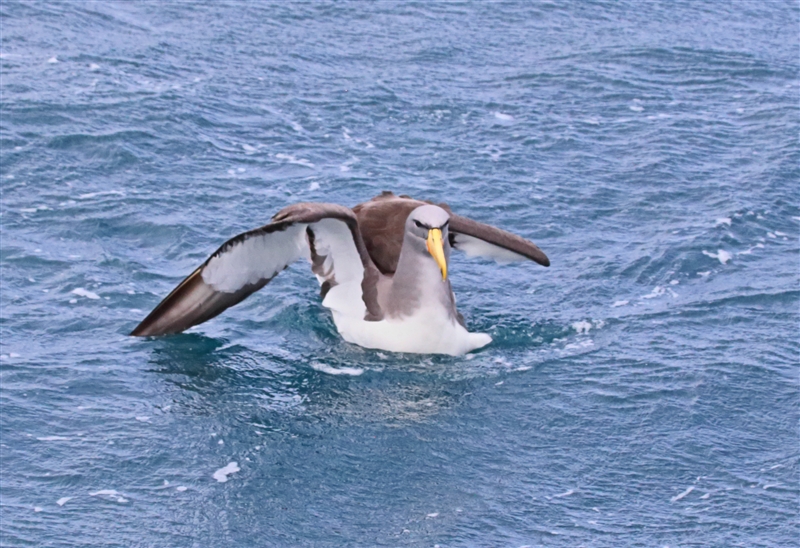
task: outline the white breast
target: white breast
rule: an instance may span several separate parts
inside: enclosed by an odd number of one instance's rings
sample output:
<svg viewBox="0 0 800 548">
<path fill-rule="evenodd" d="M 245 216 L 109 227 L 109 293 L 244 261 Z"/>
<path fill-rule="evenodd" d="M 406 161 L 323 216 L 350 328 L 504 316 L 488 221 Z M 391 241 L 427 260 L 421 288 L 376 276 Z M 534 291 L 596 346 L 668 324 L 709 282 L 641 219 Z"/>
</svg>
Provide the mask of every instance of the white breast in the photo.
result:
<svg viewBox="0 0 800 548">
<path fill-rule="evenodd" d="M 480 333 L 470 333 L 452 317 L 440 300 L 432 295 L 423 295 L 423 304 L 410 315 L 374 322 L 364 321 L 363 306 L 358 311 L 348 307 L 342 307 L 340 303 L 352 303 L 351 299 L 360 294 L 360 286 L 350 285 L 333 287 L 322 304 L 331 309 L 334 321 L 339 332 L 346 341 L 369 348 L 398 352 L 462 355 L 490 343 L 492 339 L 489 335 Z"/>
<path fill-rule="evenodd" d="M 344 316 L 333 310 L 333 317 L 339 332 L 346 341 L 365 347 L 396 352 L 425 353 L 433 353 L 454 355 L 461 355 L 486 345 L 492 340 L 489 335 L 481 333 L 469 333 L 464 327 L 448 318 L 420 313 L 399 319 L 391 319 L 374 322 L 368 322 L 361 319 Z"/>
</svg>

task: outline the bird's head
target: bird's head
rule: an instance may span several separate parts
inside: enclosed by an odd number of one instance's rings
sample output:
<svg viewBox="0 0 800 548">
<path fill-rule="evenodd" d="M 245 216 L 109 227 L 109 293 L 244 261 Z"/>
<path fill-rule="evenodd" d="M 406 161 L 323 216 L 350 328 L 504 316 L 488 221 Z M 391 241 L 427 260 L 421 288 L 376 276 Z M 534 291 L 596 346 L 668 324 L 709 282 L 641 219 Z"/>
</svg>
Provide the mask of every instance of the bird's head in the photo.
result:
<svg viewBox="0 0 800 548">
<path fill-rule="evenodd" d="M 447 277 L 447 267 L 449 251 L 448 232 L 449 214 L 443 209 L 434 205 L 424 205 L 413 210 L 406 221 L 406 232 L 420 249 L 424 247 L 440 268 L 443 282 Z"/>
</svg>

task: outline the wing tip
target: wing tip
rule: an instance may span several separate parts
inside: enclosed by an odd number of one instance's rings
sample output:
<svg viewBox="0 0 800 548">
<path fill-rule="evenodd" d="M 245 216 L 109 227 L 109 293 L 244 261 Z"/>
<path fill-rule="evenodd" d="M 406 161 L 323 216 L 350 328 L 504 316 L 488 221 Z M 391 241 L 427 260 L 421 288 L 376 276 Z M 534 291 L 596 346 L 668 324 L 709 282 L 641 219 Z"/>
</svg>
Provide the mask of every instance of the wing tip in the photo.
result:
<svg viewBox="0 0 800 548">
<path fill-rule="evenodd" d="M 145 337 L 151 335 L 147 331 L 147 318 L 141 322 L 127 335 L 133 337 Z"/>
<path fill-rule="evenodd" d="M 135 337 L 154 337 L 168 335 L 181 332 L 179 331 L 173 331 L 161 329 L 161 330 L 155 328 L 155 323 L 149 316 L 139 324 L 134 330 L 130 332 L 128 336 Z"/>
</svg>

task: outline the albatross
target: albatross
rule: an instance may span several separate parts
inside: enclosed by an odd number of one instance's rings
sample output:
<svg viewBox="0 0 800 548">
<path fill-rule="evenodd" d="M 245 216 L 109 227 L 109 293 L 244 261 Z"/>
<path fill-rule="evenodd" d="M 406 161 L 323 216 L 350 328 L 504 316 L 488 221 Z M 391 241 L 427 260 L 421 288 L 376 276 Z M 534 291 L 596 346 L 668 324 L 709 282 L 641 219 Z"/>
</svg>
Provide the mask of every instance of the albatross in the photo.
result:
<svg viewBox="0 0 800 548">
<path fill-rule="evenodd" d="M 211 319 L 263 287 L 283 270 L 300 258 L 306 257 L 321 286 L 322 305 L 330 310 L 338 332 L 346 341 L 368 348 L 398 352 L 461 355 L 487 345 L 493 339 L 486 333 L 470 333 L 458 311 L 448 275 L 448 266 L 451 249 L 502 262 L 530 260 L 549 267 L 549 259 L 535 244 L 519 236 L 453 213 L 446 204 L 435 204 L 386 191 L 374 198 L 352 208 L 330 203 L 297 203 L 280 210 L 267 225 L 238 235 L 227 241 L 168 295 L 132 332 L 131 336 L 157 336 L 178 333 Z"/>
</svg>

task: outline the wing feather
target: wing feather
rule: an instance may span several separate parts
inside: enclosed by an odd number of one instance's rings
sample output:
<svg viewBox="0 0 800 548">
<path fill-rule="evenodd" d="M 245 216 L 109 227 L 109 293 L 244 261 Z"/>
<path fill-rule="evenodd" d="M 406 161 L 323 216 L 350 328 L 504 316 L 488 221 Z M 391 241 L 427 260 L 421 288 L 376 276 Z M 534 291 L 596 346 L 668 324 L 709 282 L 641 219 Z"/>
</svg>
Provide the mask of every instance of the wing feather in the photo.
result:
<svg viewBox="0 0 800 548">
<path fill-rule="evenodd" d="M 482 223 L 451 213 L 449 229 L 451 247 L 464 252 L 469 256 L 478 256 L 491 258 L 499 262 L 517 261 L 530 259 L 546 267 L 551 264 L 544 252 L 531 242 L 521 237 L 493 226 Z"/>
<path fill-rule="evenodd" d="M 260 228 L 243 233 L 227 241 L 163 300 L 132 332 L 132 336 L 154 336 L 176 333 L 209 320 L 263 287 L 291 263 L 304 256 L 312 260 L 312 269 L 319 277 L 325 291 L 338 281 L 347 280 L 360 282 L 367 319 L 378 319 L 382 316 L 377 301 L 377 270 L 370 260 L 359 231 L 356 217 L 350 209 L 336 204 L 302 203 L 287 207 L 274 216 L 271 223 Z M 320 250 L 318 244 L 326 239 L 330 242 Z M 341 262 L 337 268 L 333 261 L 338 257 Z M 316 251 L 324 251 L 328 255 L 319 255 Z"/>
<path fill-rule="evenodd" d="M 396 196 L 391 191 L 385 191 L 378 196 L 353 208 L 358 220 L 367 250 L 378 269 L 385 274 L 393 274 L 396 269 L 403 241 L 405 221 L 410 213 L 416 208 L 434 202 L 417 200 L 405 195 Z M 532 260 L 544 266 L 549 266 L 549 259 L 535 244 L 521 237 L 493 226 L 482 223 L 454 214 L 446 203 L 434 204 L 445 209 L 450 215 L 449 231 L 451 247 L 472 256 L 486 257 L 501 262 Z"/>
</svg>

